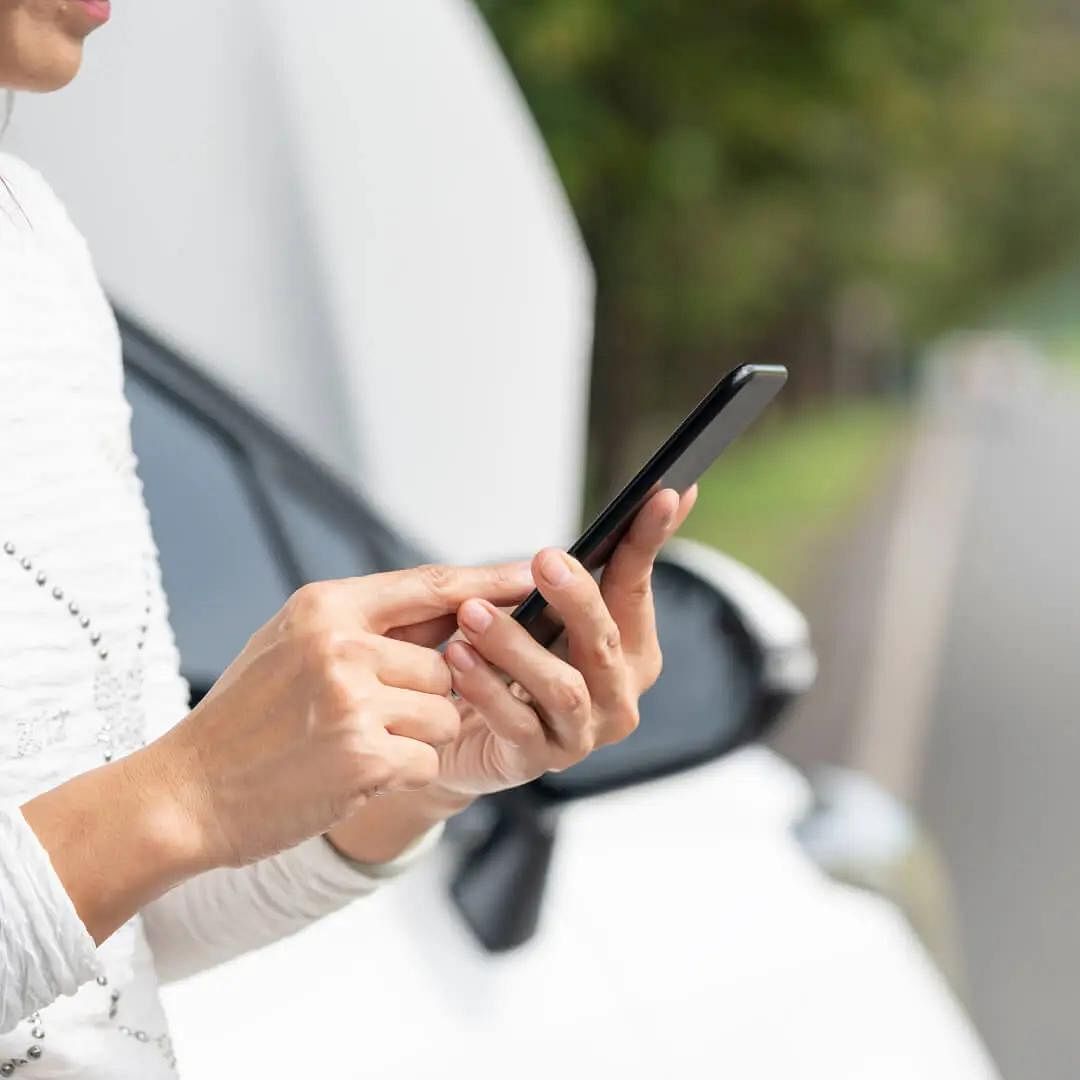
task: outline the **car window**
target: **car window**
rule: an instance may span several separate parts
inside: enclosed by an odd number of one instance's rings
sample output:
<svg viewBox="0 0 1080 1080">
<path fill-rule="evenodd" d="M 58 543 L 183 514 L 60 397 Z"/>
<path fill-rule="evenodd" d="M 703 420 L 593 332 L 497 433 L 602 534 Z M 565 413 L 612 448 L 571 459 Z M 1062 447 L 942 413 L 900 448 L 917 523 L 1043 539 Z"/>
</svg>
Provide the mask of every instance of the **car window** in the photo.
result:
<svg viewBox="0 0 1080 1080">
<path fill-rule="evenodd" d="M 196 693 L 206 690 L 246 642 L 252 632 L 278 610 L 292 590 L 285 570 L 280 564 L 244 478 L 243 467 L 227 438 L 212 429 L 135 371 L 127 369 L 126 392 L 133 409 L 132 434 L 156 543 L 160 551 L 164 582 L 184 672 Z"/>
<path fill-rule="evenodd" d="M 362 539 L 360 531 L 350 525 L 342 513 L 333 511 L 320 496 L 304 489 L 298 478 L 276 471 L 264 473 L 261 478 L 297 559 L 300 571 L 306 581 L 336 579 L 361 575 L 385 569 Z"/>
</svg>

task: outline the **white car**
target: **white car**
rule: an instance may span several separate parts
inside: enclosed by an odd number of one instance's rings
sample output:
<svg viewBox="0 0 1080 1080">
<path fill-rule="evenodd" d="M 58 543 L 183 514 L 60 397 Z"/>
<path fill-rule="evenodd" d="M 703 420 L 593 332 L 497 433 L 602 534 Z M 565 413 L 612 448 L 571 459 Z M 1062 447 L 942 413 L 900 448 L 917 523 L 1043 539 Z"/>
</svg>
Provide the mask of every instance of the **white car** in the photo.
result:
<svg viewBox="0 0 1080 1080">
<path fill-rule="evenodd" d="M 812 809 L 811 786 L 791 767 L 764 747 L 748 745 L 814 677 L 805 620 L 781 595 L 747 569 L 702 545 L 676 541 L 658 569 L 657 596 L 666 671 L 644 705 L 638 734 L 567 772 L 484 801 L 454 825 L 440 851 L 407 878 L 289 941 L 167 989 L 166 1001 L 186 1074 L 204 1080 L 245 1076 L 424 1077 L 589 1076 L 604 1068 L 642 1077 L 673 1069 L 692 1075 L 983 1079 L 996 1075 L 964 1014 L 903 916 L 889 901 L 830 881 L 799 845 L 795 827 Z M 396 567 L 421 559 L 352 489 L 150 335 L 122 320 L 133 431 L 185 671 L 196 697 L 205 692 L 245 639 L 302 581 Z"/>
</svg>

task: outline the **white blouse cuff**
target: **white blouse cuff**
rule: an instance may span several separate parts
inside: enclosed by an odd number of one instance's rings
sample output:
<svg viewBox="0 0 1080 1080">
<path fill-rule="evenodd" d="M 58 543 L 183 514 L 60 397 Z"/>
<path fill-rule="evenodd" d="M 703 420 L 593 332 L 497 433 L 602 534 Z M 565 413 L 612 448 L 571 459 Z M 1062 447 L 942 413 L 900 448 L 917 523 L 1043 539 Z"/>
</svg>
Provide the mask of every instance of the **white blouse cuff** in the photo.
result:
<svg viewBox="0 0 1080 1080">
<path fill-rule="evenodd" d="M 0 1034 L 8 1032 L 29 1015 L 63 995 L 74 994 L 79 987 L 100 973 L 97 948 L 55 871 L 48 854 L 17 807 L 0 807 L 0 965 Z"/>
<path fill-rule="evenodd" d="M 406 871 L 436 847 L 442 837 L 445 826 L 440 823 L 415 840 L 396 858 L 388 862 L 375 864 L 360 862 L 350 858 L 339 851 L 324 837 L 319 837 L 300 848 L 312 847 L 310 852 L 305 851 L 303 856 L 305 861 L 309 860 L 313 870 L 325 879 L 337 881 L 341 888 L 365 892 L 370 890 L 370 884 L 366 889 L 363 883 L 379 883 L 396 877 Z"/>
</svg>

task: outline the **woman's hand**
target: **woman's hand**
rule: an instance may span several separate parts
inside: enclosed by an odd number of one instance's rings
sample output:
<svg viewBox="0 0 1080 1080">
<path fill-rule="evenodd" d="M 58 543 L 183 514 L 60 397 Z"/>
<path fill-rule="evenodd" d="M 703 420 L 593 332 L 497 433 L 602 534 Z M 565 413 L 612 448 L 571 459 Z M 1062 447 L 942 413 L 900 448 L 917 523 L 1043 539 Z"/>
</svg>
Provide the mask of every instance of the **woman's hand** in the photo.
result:
<svg viewBox="0 0 1080 1080">
<path fill-rule="evenodd" d="M 478 594 L 499 605 L 520 600 L 533 585 L 527 564 L 475 569 L 432 567 L 303 587 L 252 639 L 199 706 L 175 728 L 143 750 L 45 793 L 23 807 L 24 816 L 43 843 L 84 922 L 99 942 L 146 903 L 186 877 L 214 867 L 252 862 L 323 832 L 355 811 L 375 793 L 411 790 L 432 784 L 439 772 L 439 748 L 455 740 L 461 727 L 457 708 L 448 698 L 452 679 L 442 655 L 407 638 L 426 635 L 467 598 Z"/>
<path fill-rule="evenodd" d="M 439 749 L 456 740 L 460 725 L 457 709 L 448 697 L 452 679 L 442 655 L 400 637 L 407 629 L 444 616 L 475 590 L 499 603 L 520 599 L 531 583 L 525 564 L 503 567 L 468 569 L 432 566 L 348 580 L 315 583 L 298 590 L 276 617 L 258 631 L 204 701 L 163 742 L 162 751 L 188 762 L 187 771 L 197 779 L 193 813 L 200 821 L 212 862 L 237 865 L 263 857 L 331 828 L 375 794 L 426 787 L 439 777 Z"/>
<path fill-rule="evenodd" d="M 660 676 L 662 658 L 657 636 L 651 584 L 653 565 L 660 548 L 692 510 L 696 488 L 681 498 L 673 490 L 660 491 L 642 510 L 605 569 L 600 584 L 575 560 L 555 548 L 543 551 L 533 560 L 533 580 L 566 628 L 563 656 L 539 646 L 509 614 L 483 598 L 470 598 L 459 611 L 459 623 L 465 640 L 452 642 L 445 651 L 462 706 L 461 736 L 442 749 L 438 788 L 446 792 L 475 796 L 525 783 L 546 772 L 567 769 L 599 747 L 624 739 L 638 727 L 638 699 Z"/>
<path fill-rule="evenodd" d="M 565 769 L 599 747 L 627 736 L 638 726 L 638 700 L 660 675 L 662 660 L 656 630 L 651 583 L 655 556 L 691 511 L 697 494 L 694 487 L 681 498 L 672 490 L 659 492 L 645 505 L 609 563 L 599 584 L 576 562 L 557 550 L 542 551 L 533 561 L 533 575 L 541 592 L 564 622 L 567 631 L 554 653 L 537 644 L 521 626 L 489 599 L 470 597 L 457 614 L 464 639 L 451 642 L 446 651 L 462 721 L 459 737 L 441 749 L 439 779 L 424 789 L 375 800 L 327 834 L 336 849 L 360 862 L 377 863 L 392 859 L 427 829 L 465 807 L 475 797 L 523 784 L 549 771 Z M 451 631 L 446 622 L 431 622 L 412 637 L 434 645 Z"/>
<path fill-rule="evenodd" d="M 554 654 L 540 645 L 496 603 L 474 596 L 457 613 L 463 639 L 449 643 L 446 651 L 462 721 L 458 739 L 442 748 L 438 780 L 424 789 L 375 800 L 327 834 L 336 849 L 362 863 L 390 861 L 429 827 L 463 809 L 475 797 L 523 784 L 546 772 L 570 767 L 596 748 L 628 736 L 638 725 L 638 699 L 659 677 L 662 660 L 656 630 L 651 583 L 655 555 L 691 512 L 697 493 L 694 487 L 681 498 L 673 490 L 658 492 L 644 507 L 607 566 L 599 586 L 580 565 L 555 549 L 542 552 L 533 560 L 533 575 L 540 590 L 563 621 L 567 631 Z M 431 622 L 412 638 L 434 646 L 453 629 L 444 622 Z"/>
</svg>

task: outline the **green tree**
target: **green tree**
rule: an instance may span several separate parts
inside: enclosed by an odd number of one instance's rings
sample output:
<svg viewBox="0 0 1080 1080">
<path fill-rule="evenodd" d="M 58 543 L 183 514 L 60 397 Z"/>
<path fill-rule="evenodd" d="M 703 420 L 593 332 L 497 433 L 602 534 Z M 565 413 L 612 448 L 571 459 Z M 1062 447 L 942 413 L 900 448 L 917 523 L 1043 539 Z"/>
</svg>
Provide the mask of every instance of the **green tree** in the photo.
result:
<svg viewBox="0 0 1080 1080">
<path fill-rule="evenodd" d="M 876 4 L 836 0 L 478 0 L 525 91 L 569 191 L 597 268 L 599 284 L 593 394 L 593 479 L 604 488 L 624 470 L 644 439 L 708 385 L 718 370 L 743 358 L 776 359 L 792 366 L 791 400 L 883 389 L 914 345 L 935 330 L 964 319 L 999 288 L 1064 256 L 1080 235 L 1080 187 L 1071 178 L 1080 157 L 1080 24 L 1071 5 L 1050 0 L 881 0 Z"/>
</svg>

